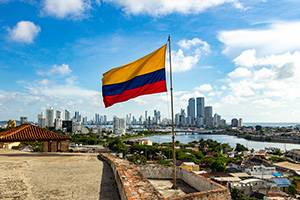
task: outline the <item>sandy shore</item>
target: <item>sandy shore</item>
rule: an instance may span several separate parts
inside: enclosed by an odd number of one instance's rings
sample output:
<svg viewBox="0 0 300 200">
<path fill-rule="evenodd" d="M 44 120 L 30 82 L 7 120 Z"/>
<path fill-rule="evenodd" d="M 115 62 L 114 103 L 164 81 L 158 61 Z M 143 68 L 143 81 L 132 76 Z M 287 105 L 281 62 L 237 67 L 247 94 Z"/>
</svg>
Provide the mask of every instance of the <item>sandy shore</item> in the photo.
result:
<svg viewBox="0 0 300 200">
<path fill-rule="evenodd" d="M 27 154 L 0 152 L 0 199 L 37 200 L 47 200 L 51 199 L 55 200 L 78 199 L 95 200 L 118 199 L 116 188 L 114 184 L 114 180 L 109 167 L 104 163 L 98 160 L 95 154 L 50 154 L 46 155 L 42 154 Z M 111 198 L 111 194 L 116 196 Z"/>
</svg>

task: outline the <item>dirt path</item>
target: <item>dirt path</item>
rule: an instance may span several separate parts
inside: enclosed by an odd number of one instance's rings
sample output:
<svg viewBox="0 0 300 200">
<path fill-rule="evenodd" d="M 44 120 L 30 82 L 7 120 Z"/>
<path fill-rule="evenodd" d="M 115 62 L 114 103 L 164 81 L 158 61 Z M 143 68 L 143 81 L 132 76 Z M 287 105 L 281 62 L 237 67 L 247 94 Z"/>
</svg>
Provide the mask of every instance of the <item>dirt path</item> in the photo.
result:
<svg viewBox="0 0 300 200">
<path fill-rule="evenodd" d="M 0 199 L 11 200 L 64 200 L 72 199 L 85 200 L 118 200 L 118 193 L 111 170 L 107 165 L 97 159 L 96 154 L 89 154 L 77 156 L 49 155 L 40 156 L 22 155 L 0 155 Z"/>
</svg>

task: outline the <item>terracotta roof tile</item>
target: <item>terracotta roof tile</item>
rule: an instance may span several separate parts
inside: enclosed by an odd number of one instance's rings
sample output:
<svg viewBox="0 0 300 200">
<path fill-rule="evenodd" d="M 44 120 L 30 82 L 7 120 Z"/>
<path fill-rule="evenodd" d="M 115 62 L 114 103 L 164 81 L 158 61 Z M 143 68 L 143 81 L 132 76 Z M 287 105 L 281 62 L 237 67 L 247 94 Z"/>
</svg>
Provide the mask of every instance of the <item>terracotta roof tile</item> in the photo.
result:
<svg viewBox="0 0 300 200">
<path fill-rule="evenodd" d="M 56 133 L 39 127 L 34 125 L 28 124 L 24 124 L 17 127 L 1 132 L 0 133 L 0 142 L 8 142 L 35 141 L 47 141 L 54 140 L 52 141 L 63 140 L 67 140 L 71 139 L 69 137 L 64 135 L 60 135 Z"/>
</svg>

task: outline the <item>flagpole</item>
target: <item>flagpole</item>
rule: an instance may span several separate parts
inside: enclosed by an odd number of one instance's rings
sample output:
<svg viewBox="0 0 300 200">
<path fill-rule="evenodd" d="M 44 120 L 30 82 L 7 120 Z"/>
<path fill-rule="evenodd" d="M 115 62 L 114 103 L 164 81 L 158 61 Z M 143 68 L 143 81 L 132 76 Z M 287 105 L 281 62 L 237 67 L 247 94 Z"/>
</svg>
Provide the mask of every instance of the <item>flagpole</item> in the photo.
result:
<svg viewBox="0 0 300 200">
<path fill-rule="evenodd" d="M 171 43 L 170 34 L 168 37 L 169 60 L 170 74 L 170 84 L 171 102 L 171 118 L 172 134 L 173 152 L 173 184 L 172 188 L 175 189 L 177 188 L 176 183 L 176 163 L 175 140 L 174 122 L 174 117 L 173 94 L 173 87 L 172 72 L 172 68 L 171 51 Z"/>
</svg>

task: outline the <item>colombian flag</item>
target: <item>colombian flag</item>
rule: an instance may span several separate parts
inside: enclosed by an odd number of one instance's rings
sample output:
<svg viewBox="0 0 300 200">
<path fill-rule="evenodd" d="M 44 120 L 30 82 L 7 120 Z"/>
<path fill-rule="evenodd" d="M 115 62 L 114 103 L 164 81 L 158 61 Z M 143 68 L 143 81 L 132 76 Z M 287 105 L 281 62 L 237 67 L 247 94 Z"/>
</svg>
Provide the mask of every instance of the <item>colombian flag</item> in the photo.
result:
<svg viewBox="0 0 300 200">
<path fill-rule="evenodd" d="M 144 95 L 163 92 L 167 91 L 166 82 L 165 67 L 165 63 L 166 49 L 167 45 L 165 45 L 160 48 L 149 54 L 131 63 L 124 65 L 120 67 L 114 68 L 107 72 L 103 74 L 102 83 L 102 91 L 105 107 L 109 107 L 116 103 L 123 102 L 128 100 L 139 96 Z"/>
</svg>

